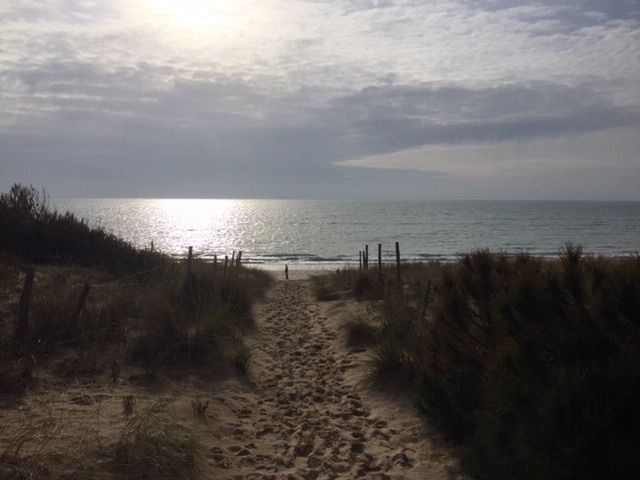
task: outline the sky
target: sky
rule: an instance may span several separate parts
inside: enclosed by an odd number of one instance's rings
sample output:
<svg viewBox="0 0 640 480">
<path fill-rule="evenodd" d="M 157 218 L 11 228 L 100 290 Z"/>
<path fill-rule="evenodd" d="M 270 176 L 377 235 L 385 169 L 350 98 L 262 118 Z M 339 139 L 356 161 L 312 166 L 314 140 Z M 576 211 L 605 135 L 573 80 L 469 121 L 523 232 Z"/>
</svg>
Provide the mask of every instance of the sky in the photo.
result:
<svg viewBox="0 0 640 480">
<path fill-rule="evenodd" d="M 44 187 L 53 197 L 364 198 L 613 200 L 640 200 L 640 0 L 581 0 L 524 2 L 493 0 L 0 0 L 0 192 L 17 182 Z"/>
</svg>

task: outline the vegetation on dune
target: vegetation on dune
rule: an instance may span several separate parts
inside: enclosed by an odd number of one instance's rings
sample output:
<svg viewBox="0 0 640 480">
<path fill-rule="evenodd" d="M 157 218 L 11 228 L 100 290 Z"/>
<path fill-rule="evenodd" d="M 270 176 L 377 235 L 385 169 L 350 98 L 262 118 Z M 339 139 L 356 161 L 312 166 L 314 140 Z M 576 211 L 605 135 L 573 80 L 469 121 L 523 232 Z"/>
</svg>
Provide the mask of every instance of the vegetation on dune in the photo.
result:
<svg viewBox="0 0 640 480">
<path fill-rule="evenodd" d="M 166 405 L 156 402 L 136 413 L 131 412 L 123 418 L 112 439 L 106 437 L 99 424 L 84 425 L 85 430 L 70 436 L 62 433 L 68 425 L 69 420 L 62 410 L 44 412 L 45 421 L 37 421 L 26 417 L 23 424 L 5 426 L 10 432 L 0 450 L 0 478 L 7 480 L 101 479 L 110 480 L 148 479 L 153 480 L 196 480 L 203 477 L 203 447 L 192 430 L 172 420 L 165 410 Z"/>
<path fill-rule="evenodd" d="M 203 450 L 194 434 L 181 425 L 173 423 L 162 415 L 161 409 L 158 405 L 154 405 L 143 412 L 133 415 L 127 420 L 115 445 L 115 456 L 113 464 L 122 477 L 128 479 L 169 480 L 196 480 L 201 477 L 201 466 L 203 458 Z"/>
<path fill-rule="evenodd" d="M 11 187 L 9 193 L 0 193 L 0 250 L 15 255 L 24 261 L 38 263 L 70 264 L 105 270 L 118 274 L 139 272 L 157 267 L 166 258 L 157 252 L 137 249 L 125 241 L 99 228 L 89 226 L 81 219 L 68 212 L 63 214 L 50 209 L 45 193 L 32 187 L 16 184 Z"/>
<path fill-rule="evenodd" d="M 32 187 L 14 185 L 9 193 L 0 195 L 0 251 L 14 261 L 4 263 L 2 288 L 18 299 L 14 289 L 19 282 L 24 261 L 47 261 L 64 262 L 64 267 L 45 267 L 37 272 L 31 297 L 28 328 L 17 349 L 11 331 L 16 324 L 18 306 L 13 303 L 3 320 L 4 334 L 0 343 L 0 359 L 6 367 L 0 377 L 0 391 L 21 390 L 29 386 L 34 364 L 48 360 L 53 372 L 61 376 L 96 375 L 129 361 L 155 373 L 160 367 L 197 365 L 204 366 L 219 362 L 226 356 L 244 369 L 248 353 L 240 339 L 241 332 L 251 325 L 250 308 L 269 282 L 269 276 L 263 272 L 234 265 L 227 270 L 194 259 L 189 267 L 159 253 L 138 249 L 99 229 L 92 229 L 69 213 L 63 215 L 50 211 L 43 196 Z M 85 302 L 81 302 L 83 290 L 91 286 Z"/>
<path fill-rule="evenodd" d="M 640 392 L 640 256 L 621 258 L 584 257 L 580 246 L 565 245 L 558 260 L 547 260 L 526 255 L 493 254 L 485 250 L 475 251 L 450 264 L 404 265 L 405 285 L 401 296 L 395 286 L 381 286 L 375 269 L 368 274 L 348 269 L 326 281 L 324 287 L 344 292 L 347 287 L 355 297 L 373 299 L 378 307 L 373 318 L 349 322 L 347 327 L 351 340 L 360 338 L 373 339 L 371 368 L 375 378 L 403 378 L 414 392 L 420 411 L 448 437 L 467 446 L 466 469 L 476 479 L 566 479 L 627 478 L 640 472 L 640 449 L 638 396 Z M 392 278 L 393 272 L 387 269 L 382 278 Z"/>
<path fill-rule="evenodd" d="M 160 367 L 177 366 L 206 366 L 225 356 L 241 370 L 245 369 L 247 358 L 238 360 L 248 355 L 248 351 L 239 339 L 242 332 L 252 325 L 251 306 L 269 283 L 268 274 L 259 271 L 243 269 L 224 276 L 222 270 L 215 271 L 210 264 L 195 261 L 190 278 L 183 282 L 164 282 L 163 288 L 141 306 L 141 316 L 145 329 L 134 338 L 128 352 L 131 359 L 152 371 Z"/>
<path fill-rule="evenodd" d="M 189 262 L 175 260 L 161 253 L 138 249 L 102 230 L 89 227 L 69 213 L 61 214 L 49 210 L 44 197 L 31 187 L 15 185 L 8 194 L 0 194 L 0 395 L 5 401 L 60 378 L 112 384 L 154 382 L 164 375 L 175 377 L 176 369 L 202 375 L 221 369 L 245 372 L 251 351 L 242 343 L 242 333 L 252 325 L 251 308 L 271 281 L 267 273 L 235 264 L 227 269 L 195 259 Z M 200 446 L 188 428 L 170 422 L 156 409 L 136 413 L 135 396 L 125 395 L 122 401 L 124 424 L 120 437 L 107 447 L 108 465 L 78 465 L 79 478 L 93 478 L 98 470 L 107 478 L 197 479 L 201 477 Z M 42 425 L 36 422 L 27 429 L 18 428 L 15 439 L 4 438 L 0 450 L 0 477 L 13 479 L 34 478 L 54 478 L 61 459 L 71 459 L 77 454 L 58 442 L 57 430 L 48 438 L 41 437 Z M 19 329 L 20 303 L 27 271 L 36 263 L 25 329 Z M 104 459 L 103 445 L 98 445 L 99 450 L 82 452 L 82 456 Z M 200 406 L 197 411 L 203 414 L 207 407 Z"/>
</svg>

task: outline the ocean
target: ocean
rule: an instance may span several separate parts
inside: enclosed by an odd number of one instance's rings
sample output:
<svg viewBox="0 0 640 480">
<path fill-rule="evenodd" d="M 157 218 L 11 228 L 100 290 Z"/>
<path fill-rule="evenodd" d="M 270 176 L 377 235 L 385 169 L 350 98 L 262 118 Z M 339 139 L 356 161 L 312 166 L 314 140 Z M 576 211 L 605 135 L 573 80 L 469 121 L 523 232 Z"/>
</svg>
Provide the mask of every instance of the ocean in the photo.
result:
<svg viewBox="0 0 640 480">
<path fill-rule="evenodd" d="M 182 256 L 191 245 L 198 256 L 207 259 L 242 250 L 244 262 L 267 268 L 281 268 L 285 263 L 294 268 L 334 268 L 358 262 L 358 253 L 368 243 L 371 257 L 377 254 L 377 244 L 382 243 L 384 260 L 390 261 L 395 257 L 394 242 L 399 241 L 403 260 L 449 260 L 473 249 L 484 248 L 511 253 L 526 252 L 534 255 L 555 256 L 565 242 L 580 243 L 589 254 L 626 255 L 640 251 L 640 202 L 476 201 L 383 201 L 196 199 L 53 199 L 50 205 L 60 211 L 69 210 L 93 226 L 99 226 L 141 247 L 153 246 L 169 255 Z"/>
</svg>

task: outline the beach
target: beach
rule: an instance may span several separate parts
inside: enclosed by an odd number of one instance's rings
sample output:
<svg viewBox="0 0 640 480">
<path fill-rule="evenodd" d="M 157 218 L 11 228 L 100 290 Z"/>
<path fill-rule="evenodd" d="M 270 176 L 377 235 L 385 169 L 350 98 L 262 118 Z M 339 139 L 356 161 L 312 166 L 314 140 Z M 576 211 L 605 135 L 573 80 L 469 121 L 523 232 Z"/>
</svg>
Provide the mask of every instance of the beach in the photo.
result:
<svg viewBox="0 0 640 480">
<path fill-rule="evenodd" d="M 571 478 L 626 478 L 638 468 L 636 423 L 639 353 L 636 323 L 640 310 L 640 258 L 637 254 L 596 256 L 571 241 L 559 245 L 556 257 L 476 249 L 444 261 L 405 261 L 396 242 L 396 262 L 384 262 L 365 244 L 355 265 L 304 264 L 282 255 L 266 269 L 255 268 L 239 250 L 212 261 L 189 246 L 186 256 L 174 257 L 149 246 L 140 248 L 73 215 L 47 210 L 35 189 L 18 185 L 0 196 L 0 464 L 0 478 L 61 480 L 92 478 L 108 480 L 303 479 L 502 479 L 519 478 L 567 480 L 565 465 L 570 465 Z"/>
</svg>

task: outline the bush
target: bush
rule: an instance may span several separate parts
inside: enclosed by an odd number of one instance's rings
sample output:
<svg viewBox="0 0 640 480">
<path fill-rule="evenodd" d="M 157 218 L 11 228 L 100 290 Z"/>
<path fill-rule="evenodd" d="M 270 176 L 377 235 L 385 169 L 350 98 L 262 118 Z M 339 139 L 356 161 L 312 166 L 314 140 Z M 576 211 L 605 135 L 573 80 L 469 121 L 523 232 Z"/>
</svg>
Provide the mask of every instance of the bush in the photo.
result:
<svg viewBox="0 0 640 480">
<path fill-rule="evenodd" d="M 459 261 L 433 268 L 407 267 L 405 293 L 401 297 L 389 289 L 379 306 L 383 321 L 373 349 L 373 374 L 379 378 L 401 374 L 412 385 L 421 411 L 448 437 L 469 447 L 466 465 L 470 474 L 477 479 L 537 478 L 556 479 L 625 478 L 640 472 L 640 444 L 637 433 L 638 409 L 634 404 L 640 389 L 640 339 L 637 332 L 640 319 L 640 257 L 616 258 L 584 257 L 581 247 L 567 244 L 556 261 L 521 255 L 512 256 L 481 250 L 464 255 Z M 429 281 L 434 286 L 423 295 Z"/>
<path fill-rule="evenodd" d="M 24 261 L 36 263 L 71 263 L 82 266 L 107 270 L 117 274 L 139 272 L 154 268 L 161 264 L 164 258 L 161 254 L 147 250 L 139 250 L 123 240 L 98 228 L 89 227 L 84 221 L 67 212 L 63 214 L 50 210 L 45 194 L 32 187 L 14 184 L 9 192 L 0 194 L 0 249 L 19 257 Z"/>
</svg>

